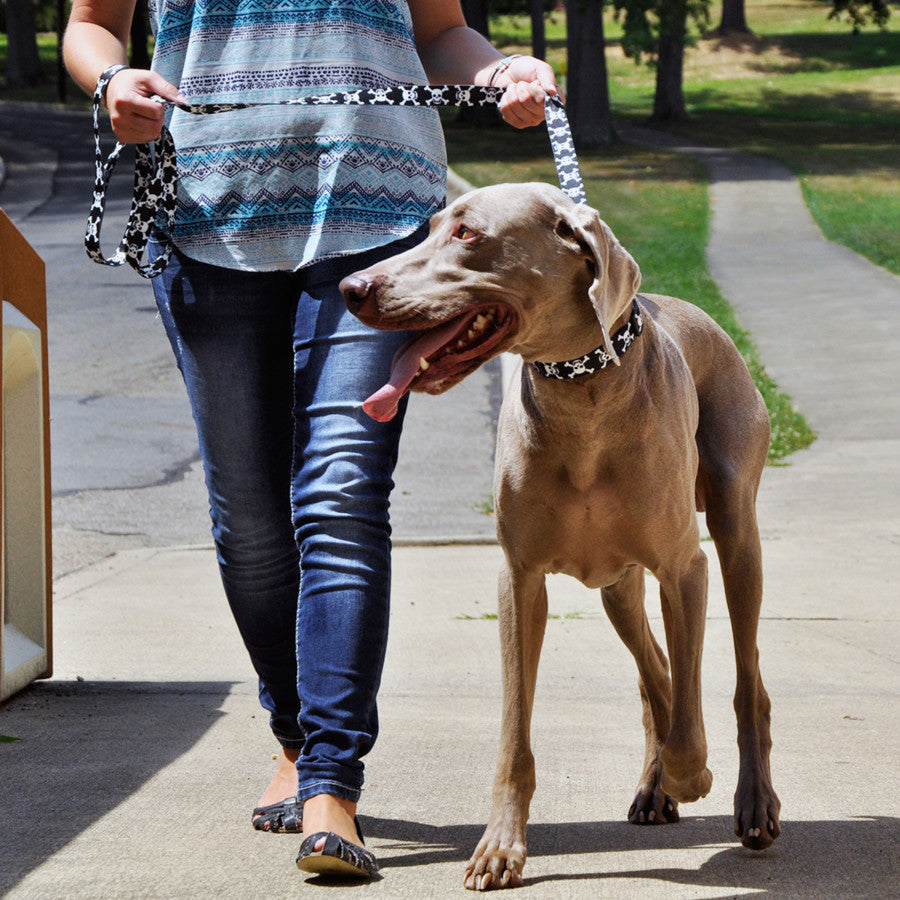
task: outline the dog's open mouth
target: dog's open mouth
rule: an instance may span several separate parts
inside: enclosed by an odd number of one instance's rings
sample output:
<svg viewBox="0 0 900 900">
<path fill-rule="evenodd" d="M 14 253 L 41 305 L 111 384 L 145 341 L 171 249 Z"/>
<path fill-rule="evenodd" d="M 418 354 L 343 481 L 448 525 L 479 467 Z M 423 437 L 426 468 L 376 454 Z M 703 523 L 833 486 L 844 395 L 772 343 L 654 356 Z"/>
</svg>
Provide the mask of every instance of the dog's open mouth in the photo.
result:
<svg viewBox="0 0 900 900">
<path fill-rule="evenodd" d="M 367 414 L 378 421 L 388 421 L 395 416 L 401 399 L 409 390 L 424 390 L 436 393 L 442 391 L 441 382 L 446 382 L 448 388 L 479 366 L 510 330 L 514 322 L 514 316 L 509 308 L 500 304 L 484 304 L 449 321 L 425 331 L 411 340 L 398 351 L 393 362 L 389 382 L 366 400 L 362 406 Z"/>
</svg>

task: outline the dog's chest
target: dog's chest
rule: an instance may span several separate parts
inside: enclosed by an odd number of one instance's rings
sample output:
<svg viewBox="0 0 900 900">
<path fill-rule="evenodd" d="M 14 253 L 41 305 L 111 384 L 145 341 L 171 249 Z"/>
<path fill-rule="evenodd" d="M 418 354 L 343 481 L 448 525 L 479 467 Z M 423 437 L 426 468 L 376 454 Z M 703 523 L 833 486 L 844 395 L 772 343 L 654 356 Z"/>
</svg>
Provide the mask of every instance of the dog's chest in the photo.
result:
<svg viewBox="0 0 900 900">
<path fill-rule="evenodd" d="M 571 470 L 560 466 L 520 472 L 498 496 L 497 511 L 502 541 L 515 543 L 516 555 L 547 571 L 569 574 L 592 588 L 617 581 L 634 552 L 629 546 L 635 528 L 622 482 L 628 475 L 610 462 L 590 471 L 581 466 Z"/>
<path fill-rule="evenodd" d="M 695 521 L 693 471 L 684 464 L 684 450 L 666 441 L 634 440 L 623 431 L 620 440 L 597 440 L 550 445 L 542 441 L 521 445 L 498 458 L 497 511 L 501 540 L 524 564 L 547 572 L 568 574 L 592 588 L 613 584 L 631 564 L 652 567 L 664 556 L 672 532 L 686 533 Z"/>
</svg>

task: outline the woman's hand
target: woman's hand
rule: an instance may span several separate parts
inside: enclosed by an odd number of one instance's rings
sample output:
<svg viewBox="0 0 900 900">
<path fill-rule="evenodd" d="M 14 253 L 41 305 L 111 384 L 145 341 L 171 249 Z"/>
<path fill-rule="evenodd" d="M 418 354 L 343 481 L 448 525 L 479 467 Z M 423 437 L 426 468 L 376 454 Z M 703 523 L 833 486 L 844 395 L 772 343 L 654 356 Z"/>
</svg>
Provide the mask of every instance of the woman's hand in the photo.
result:
<svg viewBox="0 0 900 900">
<path fill-rule="evenodd" d="M 507 88 L 498 107 L 505 121 L 517 128 L 522 128 L 536 125 L 544 120 L 544 103 L 546 94 L 561 95 L 552 67 L 545 62 L 532 57 L 521 56 L 513 59 L 494 76 L 492 83 L 496 86 Z"/>
<path fill-rule="evenodd" d="M 126 68 L 116 73 L 109 82 L 106 91 L 106 104 L 110 113 L 110 122 L 116 137 L 124 143 L 143 143 L 154 140 L 158 137 L 164 123 L 165 107 L 151 96 L 156 95 L 173 102 L 187 102 L 178 90 L 158 74 L 149 70 Z"/>
</svg>

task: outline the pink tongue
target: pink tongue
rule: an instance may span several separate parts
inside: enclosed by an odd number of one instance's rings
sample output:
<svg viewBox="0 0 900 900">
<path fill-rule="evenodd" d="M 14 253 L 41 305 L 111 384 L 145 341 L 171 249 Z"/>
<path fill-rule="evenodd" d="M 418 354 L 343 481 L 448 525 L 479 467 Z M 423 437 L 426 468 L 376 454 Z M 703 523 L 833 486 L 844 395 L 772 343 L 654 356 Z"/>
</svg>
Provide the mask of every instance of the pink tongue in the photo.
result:
<svg viewBox="0 0 900 900">
<path fill-rule="evenodd" d="M 396 415 L 399 402 L 408 390 L 418 370 L 420 358 L 427 358 L 451 340 L 460 329 L 460 322 L 456 320 L 427 331 L 420 336 L 411 340 L 399 351 L 393 362 L 389 382 L 364 401 L 363 409 L 372 418 L 381 422 L 389 421 Z"/>
</svg>

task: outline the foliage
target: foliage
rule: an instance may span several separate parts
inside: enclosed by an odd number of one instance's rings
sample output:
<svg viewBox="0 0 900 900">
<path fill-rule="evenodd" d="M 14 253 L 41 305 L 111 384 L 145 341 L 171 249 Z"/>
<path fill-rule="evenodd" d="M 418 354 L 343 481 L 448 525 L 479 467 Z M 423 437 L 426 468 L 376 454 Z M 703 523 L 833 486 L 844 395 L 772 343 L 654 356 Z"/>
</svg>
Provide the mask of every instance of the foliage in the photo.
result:
<svg viewBox="0 0 900 900">
<path fill-rule="evenodd" d="M 863 26 L 870 22 L 882 29 L 886 27 L 890 14 L 890 9 L 887 0 L 833 0 L 833 8 L 827 18 L 838 20 L 847 20 L 851 26 L 854 34 L 858 34 Z"/>
<path fill-rule="evenodd" d="M 710 20 L 710 0 L 613 0 L 613 5 L 623 26 L 622 48 L 625 54 L 639 62 L 645 57 L 651 63 L 656 60 L 661 36 L 678 39 L 688 46 L 696 37 L 688 29 L 692 23 L 701 33 L 705 32 Z"/>
</svg>

